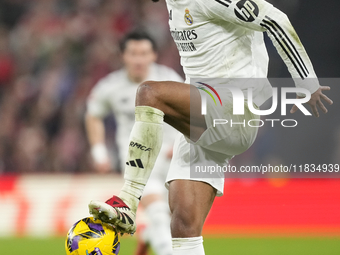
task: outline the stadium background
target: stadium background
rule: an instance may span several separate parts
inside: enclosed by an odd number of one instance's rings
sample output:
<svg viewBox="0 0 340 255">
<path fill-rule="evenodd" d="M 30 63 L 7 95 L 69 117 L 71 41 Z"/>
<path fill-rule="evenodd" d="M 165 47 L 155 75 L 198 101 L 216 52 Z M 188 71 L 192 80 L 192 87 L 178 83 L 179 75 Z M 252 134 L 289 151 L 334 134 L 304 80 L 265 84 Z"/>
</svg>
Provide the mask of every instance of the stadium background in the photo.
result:
<svg viewBox="0 0 340 255">
<path fill-rule="evenodd" d="M 90 90 L 101 77 L 121 67 L 118 46 L 119 39 L 133 28 L 142 26 L 157 39 L 159 54 L 158 62 L 171 67 L 183 75 L 177 51 L 168 31 L 168 15 L 163 0 L 156 4 L 148 0 L 79 0 L 75 1 L 59 0 L 1 0 L 0 5 L 0 250 L 9 254 L 63 254 L 63 237 L 71 224 L 79 218 L 87 216 L 87 202 L 92 199 L 105 199 L 121 186 L 122 181 L 117 173 L 106 176 L 94 174 L 83 122 L 86 98 Z M 339 254 L 340 250 L 340 179 L 305 179 L 284 176 L 279 179 L 227 179 L 225 190 L 227 195 L 217 199 L 206 223 L 205 229 L 207 254 Z M 340 90 L 336 83 L 340 65 L 338 58 L 340 33 L 336 19 L 340 5 L 339 1 L 295 0 L 271 0 L 275 5 L 288 14 L 310 56 L 319 77 L 334 77 L 326 82 L 334 85 L 330 94 L 335 103 L 327 116 L 323 116 L 320 120 L 305 118 L 298 114 L 299 128 L 289 131 L 277 128 L 260 133 L 255 145 L 244 155 L 235 159 L 234 164 L 256 165 L 260 163 L 284 164 L 297 163 L 340 163 L 340 123 L 338 115 Z M 289 77 L 286 68 L 269 41 L 268 50 L 271 57 L 270 77 Z M 110 131 L 106 139 L 114 156 L 115 125 L 112 117 L 106 121 Z M 122 254 L 128 254 L 129 243 L 136 240 L 123 238 Z M 112 157 L 113 165 L 118 166 L 117 158 Z"/>
</svg>

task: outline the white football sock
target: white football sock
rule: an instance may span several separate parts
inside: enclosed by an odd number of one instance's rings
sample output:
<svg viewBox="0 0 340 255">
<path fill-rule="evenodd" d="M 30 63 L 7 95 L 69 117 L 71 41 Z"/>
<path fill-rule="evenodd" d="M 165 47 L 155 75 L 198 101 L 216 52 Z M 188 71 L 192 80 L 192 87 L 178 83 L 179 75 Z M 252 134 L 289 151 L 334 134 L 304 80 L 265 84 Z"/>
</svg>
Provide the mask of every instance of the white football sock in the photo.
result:
<svg viewBox="0 0 340 255">
<path fill-rule="evenodd" d="M 173 254 L 174 255 L 203 255 L 205 254 L 203 246 L 203 239 L 201 235 L 200 237 L 182 238 L 172 238 Z"/>
<path fill-rule="evenodd" d="M 172 255 L 172 245 L 170 227 L 170 213 L 168 204 L 164 201 L 155 201 L 146 208 L 145 212 L 149 220 L 149 222 L 145 230 L 146 232 L 146 236 L 147 240 L 151 245 L 156 255 Z"/>
<path fill-rule="evenodd" d="M 155 108 L 147 106 L 137 106 L 135 109 L 135 123 L 130 135 L 129 144 L 129 149 L 126 164 L 124 177 L 125 181 L 124 185 L 119 195 L 120 198 L 129 206 L 132 211 L 136 212 L 141 197 L 145 186 L 148 180 L 160 150 L 162 144 L 163 134 L 163 121 L 164 113 L 161 111 Z"/>
</svg>

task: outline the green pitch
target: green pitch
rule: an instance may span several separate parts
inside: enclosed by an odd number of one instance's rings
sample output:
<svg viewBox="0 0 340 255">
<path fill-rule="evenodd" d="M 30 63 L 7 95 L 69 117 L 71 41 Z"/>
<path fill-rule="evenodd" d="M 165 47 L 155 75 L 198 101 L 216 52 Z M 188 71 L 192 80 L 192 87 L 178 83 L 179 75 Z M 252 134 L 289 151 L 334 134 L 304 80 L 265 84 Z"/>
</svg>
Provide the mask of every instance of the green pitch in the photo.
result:
<svg viewBox="0 0 340 255">
<path fill-rule="evenodd" d="M 209 255 L 218 255 L 222 254 L 235 255 L 293 255 L 340 255 L 340 238 L 212 238 L 205 237 L 204 241 L 206 254 Z M 65 255 L 64 246 L 64 238 L 51 238 L 47 239 L 27 238 L 0 238 L 0 254 L 13 255 Z M 134 255 L 134 249 L 136 242 L 135 238 L 124 237 L 121 241 L 122 242 L 120 255 Z"/>
</svg>

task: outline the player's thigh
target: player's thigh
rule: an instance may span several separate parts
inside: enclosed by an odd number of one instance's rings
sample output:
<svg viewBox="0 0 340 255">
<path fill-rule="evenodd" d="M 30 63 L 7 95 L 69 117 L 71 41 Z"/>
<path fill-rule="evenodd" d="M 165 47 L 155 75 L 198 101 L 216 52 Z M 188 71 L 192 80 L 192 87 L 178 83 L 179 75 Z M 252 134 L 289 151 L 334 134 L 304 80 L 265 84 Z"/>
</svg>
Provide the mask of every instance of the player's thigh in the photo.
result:
<svg viewBox="0 0 340 255">
<path fill-rule="evenodd" d="M 188 180 L 175 180 L 170 182 L 169 187 L 169 203 L 172 216 L 171 227 L 172 237 L 177 238 L 200 236 L 204 222 L 209 212 L 216 195 L 216 190 L 210 185 L 204 182 Z"/>
<path fill-rule="evenodd" d="M 175 128 L 186 136 L 196 141 L 206 129 L 206 124 L 204 116 L 201 113 L 201 98 L 200 94 L 195 86 L 189 84 L 169 81 L 156 82 L 152 81 L 147 81 L 139 86 L 136 99 L 136 106 L 140 106 L 147 105 L 162 110 L 165 114 L 164 121 Z"/>
</svg>

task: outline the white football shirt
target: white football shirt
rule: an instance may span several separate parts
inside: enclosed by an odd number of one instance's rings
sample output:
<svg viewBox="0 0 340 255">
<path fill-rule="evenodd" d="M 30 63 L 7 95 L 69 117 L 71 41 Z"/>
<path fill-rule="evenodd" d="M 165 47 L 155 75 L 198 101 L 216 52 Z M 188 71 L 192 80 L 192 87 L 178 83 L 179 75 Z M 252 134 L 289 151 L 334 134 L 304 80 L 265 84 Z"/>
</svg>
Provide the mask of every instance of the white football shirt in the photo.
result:
<svg viewBox="0 0 340 255">
<path fill-rule="evenodd" d="M 295 31 L 286 15 L 264 0 L 166 0 L 169 16 L 170 31 L 179 51 L 182 65 L 188 82 L 191 78 L 263 78 L 267 77 L 268 57 L 264 42 L 263 32 L 267 32 L 295 81 L 296 86 L 304 88 L 313 93 L 318 89 L 319 84 L 308 56 Z M 253 87 L 254 102 L 259 106 L 271 97 L 271 84 L 263 82 L 255 86 L 249 83 L 248 87 Z M 241 89 L 245 89 L 244 84 Z"/>
</svg>

